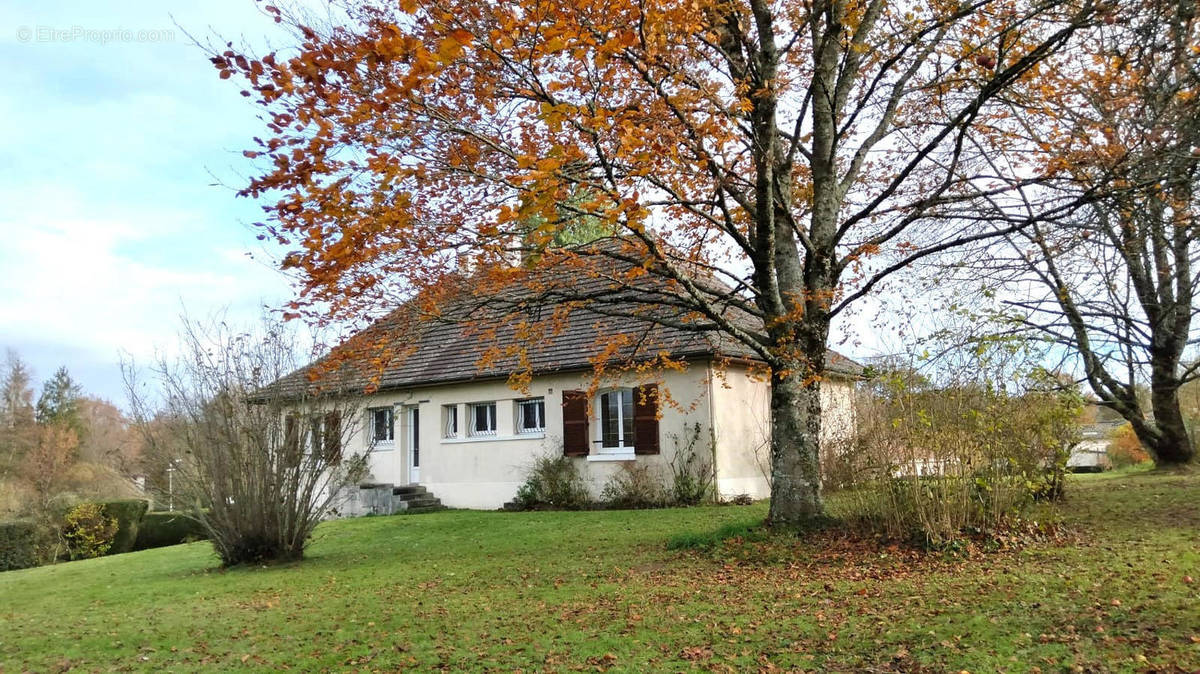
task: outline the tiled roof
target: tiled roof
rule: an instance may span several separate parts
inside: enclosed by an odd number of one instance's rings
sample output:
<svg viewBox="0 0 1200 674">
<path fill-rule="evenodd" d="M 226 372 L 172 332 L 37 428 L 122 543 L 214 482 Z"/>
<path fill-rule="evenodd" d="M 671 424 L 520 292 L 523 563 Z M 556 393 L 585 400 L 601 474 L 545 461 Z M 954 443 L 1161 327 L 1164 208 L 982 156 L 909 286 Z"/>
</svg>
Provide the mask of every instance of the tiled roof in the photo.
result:
<svg viewBox="0 0 1200 674">
<path fill-rule="evenodd" d="M 458 298 L 443 302 L 440 317 L 414 317 L 413 302 L 395 310 L 334 349 L 324 361 L 349 363 L 359 380 L 356 388 L 371 384 L 379 390 L 393 390 L 447 383 L 510 377 L 513 372 L 528 371 L 533 374 L 589 370 L 599 358 L 612 366 L 647 361 L 664 354 L 676 360 L 723 359 L 759 361 L 752 349 L 724 333 L 670 327 L 635 317 L 606 315 L 605 310 L 620 299 L 614 294 L 594 303 L 594 311 L 585 303 L 553 321 L 554 301 L 550 293 L 534 298 L 524 289 L 483 298 L 469 291 L 465 283 Z M 827 353 L 826 370 L 831 375 L 852 378 L 862 375 L 863 366 L 831 350 Z M 320 361 L 278 382 L 288 388 L 308 379 L 308 372 L 322 365 Z M 730 309 L 726 312 L 740 325 L 760 331 L 748 314 Z M 586 292 L 587 280 L 581 279 L 572 286 L 572 293 Z M 531 326 L 539 333 L 517 335 Z M 686 325 L 687 319 L 682 311 L 677 318 Z"/>
</svg>

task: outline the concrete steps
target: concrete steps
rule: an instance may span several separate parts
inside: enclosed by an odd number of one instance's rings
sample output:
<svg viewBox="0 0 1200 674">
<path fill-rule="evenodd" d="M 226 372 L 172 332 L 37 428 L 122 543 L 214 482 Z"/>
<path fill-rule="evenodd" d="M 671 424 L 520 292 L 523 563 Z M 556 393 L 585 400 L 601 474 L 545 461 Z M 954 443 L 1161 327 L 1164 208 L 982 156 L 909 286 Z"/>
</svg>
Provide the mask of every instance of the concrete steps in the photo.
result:
<svg viewBox="0 0 1200 674">
<path fill-rule="evenodd" d="M 408 485 L 396 486 L 390 483 L 361 483 L 357 488 L 351 487 L 347 490 L 345 499 L 334 516 L 339 517 L 355 517 L 367 515 L 387 515 L 403 513 L 413 514 L 438 511 L 445 509 L 439 498 L 432 494 L 423 485 Z"/>
<path fill-rule="evenodd" d="M 393 487 L 393 498 L 398 501 L 396 511 L 412 514 L 435 511 L 444 509 L 440 499 L 428 492 L 427 488 L 421 485 L 407 485 Z"/>
</svg>

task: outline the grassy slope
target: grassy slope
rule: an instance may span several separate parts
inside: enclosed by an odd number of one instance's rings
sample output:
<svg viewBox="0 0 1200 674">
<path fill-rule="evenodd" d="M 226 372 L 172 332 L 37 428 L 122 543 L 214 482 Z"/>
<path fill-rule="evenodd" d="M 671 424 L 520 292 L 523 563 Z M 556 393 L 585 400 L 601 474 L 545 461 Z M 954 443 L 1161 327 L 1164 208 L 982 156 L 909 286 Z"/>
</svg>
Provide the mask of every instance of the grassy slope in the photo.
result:
<svg viewBox="0 0 1200 674">
<path fill-rule="evenodd" d="M 1080 478 L 1062 514 L 1082 533 L 1070 546 L 1047 543 L 964 562 L 779 539 L 730 543 L 711 553 L 667 551 L 663 542 L 680 531 L 707 531 L 729 523 L 762 518 L 762 506 L 635 512 L 533 513 L 450 512 L 410 517 L 367 518 L 323 525 L 305 563 L 285 567 L 217 572 L 208 544 L 202 543 L 0 574 L 0 672 L 68 665 L 89 669 L 297 668 L 307 670 L 427 668 L 484 669 L 740 670 L 759 668 L 946 670 L 1129 670 L 1200 666 L 1200 477 L 1128 473 Z"/>
</svg>

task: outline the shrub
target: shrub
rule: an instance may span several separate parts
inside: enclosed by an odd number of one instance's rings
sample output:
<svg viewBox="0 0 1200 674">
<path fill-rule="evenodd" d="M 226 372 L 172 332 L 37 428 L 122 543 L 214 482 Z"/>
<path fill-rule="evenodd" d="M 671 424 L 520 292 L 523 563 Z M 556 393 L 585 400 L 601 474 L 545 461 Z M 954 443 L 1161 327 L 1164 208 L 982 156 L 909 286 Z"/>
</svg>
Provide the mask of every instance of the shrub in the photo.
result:
<svg viewBox="0 0 1200 674">
<path fill-rule="evenodd" d="M 861 484 L 840 494 L 843 504 L 848 506 L 847 520 L 858 529 L 932 548 L 942 548 L 972 532 L 994 533 L 1001 529 L 1032 500 L 1027 488 L 1015 478 L 953 475 L 939 476 L 916 476 L 910 475 Z"/>
<path fill-rule="evenodd" d="M 623 463 L 621 467 L 606 483 L 601 492 L 601 499 L 607 505 L 618 508 L 647 508 L 660 507 L 667 504 L 666 490 L 657 470 L 652 466 L 642 463 Z"/>
<path fill-rule="evenodd" d="M 159 391 L 140 385 L 138 372 L 130 366 L 125 370 L 135 418 L 149 455 L 169 460 L 168 496 L 196 511 L 223 566 L 300 560 L 316 526 L 330 514 L 346 487 L 357 484 L 368 474 L 370 446 L 361 452 L 349 443 L 362 419 L 354 374 L 333 363 L 322 362 L 306 369 L 301 385 L 286 385 L 284 379 L 304 366 L 296 359 L 302 352 L 293 328 L 265 317 L 260 329 L 241 331 L 218 319 L 207 323 L 184 319 L 179 356 L 159 359 L 150 370 Z"/>
<path fill-rule="evenodd" d="M 132 551 L 138 535 L 139 527 L 148 508 L 148 501 L 140 499 L 108 501 L 100 503 L 106 515 L 112 517 L 116 520 L 118 527 L 116 534 L 113 539 L 109 554 L 118 554 Z"/>
<path fill-rule="evenodd" d="M 671 499 L 675 505 L 692 506 L 713 498 L 715 477 L 713 457 L 715 452 L 710 438 L 706 448 L 701 452 L 700 448 L 701 426 L 697 423 L 690 430 L 687 438 L 681 447 L 678 436 L 675 440 L 676 451 L 669 465 L 671 473 Z"/>
<path fill-rule="evenodd" d="M 31 567 L 37 565 L 37 556 L 35 544 L 36 528 L 34 523 L 26 521 L 0 522 L 0 571 L 12 570 Z"/>
<path fill-rule="evenodd" d="M 104 506 L 98 503 L 80 503 L 66 513 L 62 527 L 62 536 L 71 559 L 87 559 L 102 556 L 108 553 L 118 530 L 117 518 L 106 514 Z"/>
<path fill-rule="evenodd" d="M 207 534 L 202 524 L 196 519 L 177 512 L 150 512 L 143 517 L 133 549 L 139 550 L 163 547 L 199 540 L 207 539 Z"/>
<path fill-rule="evenodd" d="M 1110 433 L 1107 454 L 1114 468 L 1121 468 L 1140 464 L 1151 460 L 1150 456 L 1136 435 L 1131 424 L 1126 423 L 1119 426 Z"/>
<path fill-rule="evenodd" d="M 541 507 L 568 509 L 579 509 L 590 503 L 589 491 L 571 459 L 561 455 L 547 455 L 537 458 L 529 469 L 527 479 L 518 489 L 514 502 L 519 508 L 530 509 Z"/>
<path fill-rule="evenodd" d="M 826 478 L 832 512 L 860 530 L 940 548 L 968 535 L 992 535 L 1017 522 L 1024 509 L 1037 499 L 1056 500 L 1062 493 L 1068 451 L 1078 440 L 1078 415 L 1081 407 L 1078 393 L 1038 375 L 1005 383 L 1016 390 L 1005 390 L 984 374 L 967 372 L 962 379 L 938 384 L 919 380 L 910 373 L 895 374 L 875 383 L 875 391 L 859 403 L 855 434 L 843 441 L 830 462 L 832 479 Z"/>
</svg>

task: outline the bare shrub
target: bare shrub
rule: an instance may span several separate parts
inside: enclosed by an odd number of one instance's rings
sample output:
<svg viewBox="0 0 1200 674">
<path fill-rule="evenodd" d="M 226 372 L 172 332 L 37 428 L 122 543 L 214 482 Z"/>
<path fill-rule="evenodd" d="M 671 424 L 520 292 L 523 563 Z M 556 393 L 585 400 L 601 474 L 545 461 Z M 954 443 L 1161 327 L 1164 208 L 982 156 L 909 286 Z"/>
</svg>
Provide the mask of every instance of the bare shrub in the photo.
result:
<svg viewBox="0 0 1200 674">
<path fill-rule="evenodd" d="M 601 492 L 601 500 L 608 506 L 618 508 L 651 508 L 665 506 L 668 501 L 667 493 L 660 470 L 649 464 L 632 462 L 622 464 L 620 469 L 609 478 Z"/>
<path fill-rule="evenodd" d="M 341 489 L 364 478 L 367 455 L 342 453 L 360 417 L 352 378 L 333 369 L 315 382 L 301 375 L 290 376 L 301 364 L 295 331 L 266 318 L 256 331 L 237 331 L 217 319 L 204 325 L 185 318 L 181 335 L 182 353 L 177 359 L 160 359 L 150 371 L 157 390 L 144 389 L 132 364 L 125 367 L 135 420 L 151 453 L 170 456 L 172 499 L 202 524 L 224 565 L 300 559 L 315 526 L 333 507 Z"/>
<path fill-rule="evenodd" d="M 1071 447 L 1079 441 L 1078 420 L 1082 399 L 1076 390 L 1040 374 L 1009 382 L 1012 391 L 999 386 L 979 364 L 954 380 L 935 383 L 916 375 L 912 369 L 898 369 L 878 376 L 859 402 L 857 429 L 831 457 L 825 485 L 838 495 L 832 500 L 836 514 L 858 527 L 899 539 L 914 539 L 929 546 L 942 546 L 970 532 L 994 532 L 1005 527 L 1036 499 L 1055 499 L 1062 494 L 1065 466 Z"/>
<path fill-rule="evenodd" d="M 673 504 L 691 506 L 713 499 L 715 486 L 714 445 L 711 434 L 705 443 L 701 440 L 702 430 L 700 424 L 696 423 L 688 429 L 686 438 L 681 442 L 678 436 L 674 436 L 675 452 L 669 464 L 671 476 L 670 493 Z"/>
</svg>

